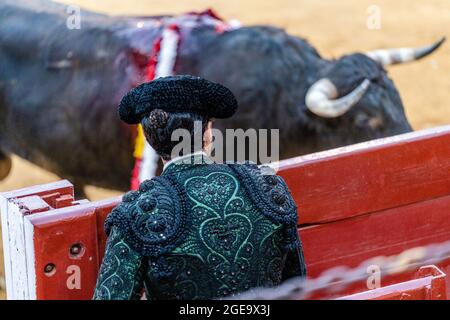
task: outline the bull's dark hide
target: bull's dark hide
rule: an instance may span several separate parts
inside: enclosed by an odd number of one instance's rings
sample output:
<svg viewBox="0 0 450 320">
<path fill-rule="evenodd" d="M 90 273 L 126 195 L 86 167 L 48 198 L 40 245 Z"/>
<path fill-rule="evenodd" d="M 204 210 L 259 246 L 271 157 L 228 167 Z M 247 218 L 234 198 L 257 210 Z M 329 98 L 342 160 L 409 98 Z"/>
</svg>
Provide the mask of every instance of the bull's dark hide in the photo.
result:
<svg viewBox="0 0 450 320">
<path fill-rule="evenodd" d="M 121 97 L 131 88 L 144 80 L 144 69 L 154 40 L 161 30 L 157 25 L 137 29 L 136 24 L 140 20 L 150 21 L 154 18 L 112 17 L 82 11 L 81 30 L 69 30 L 66 26 L 66 6 L 43 1 L 3 0 L 0 4 L 0 145 L 3 150 L 13 153 L 80 184 L 87 183 L 110 188 L 127 189 L 133 162 L 133 128 L 121 124 L 115 111 Z M 279 29 L 266 26 L 251 26 L 218 35 L 212 28 L 198 28 L 184 35 L 176 68 L 176 73 L 197 75 L 223 84 L 231 89 L 237 97 L 241 108 L 234 118 L 216 123 L 219 128 L 280 128 L 280 151 L 283 158 L 405 132 L 410 130 L 398 92 L 382 67 L 363 54 L 352 54 L 336 60 L 325 60 L 304 40 L 290 35 Z M 311 84 L 323 77 L 328 77 L 336 85 L 340 95 L 348 94 L 365 78 L 372 80 L 369 89 L 359 103 L 343 116 L 332 119 L 321 118 L 309 112 L 305 105 L 305 95 Z"/>
</svg>

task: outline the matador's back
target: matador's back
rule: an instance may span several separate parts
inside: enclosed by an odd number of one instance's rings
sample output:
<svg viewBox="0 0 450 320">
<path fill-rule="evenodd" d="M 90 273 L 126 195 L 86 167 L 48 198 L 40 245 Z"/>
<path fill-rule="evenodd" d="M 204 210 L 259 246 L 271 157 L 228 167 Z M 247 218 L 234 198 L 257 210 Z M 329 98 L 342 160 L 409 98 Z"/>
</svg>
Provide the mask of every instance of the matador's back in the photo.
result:
<svg viewBox="0 0 450 320">
<path fill-rule="evenodd" d="M 109 236 L 106 252 L 94 296 L 97 299 L 126 299 L 139 298 L 144 287 L 147 299 L 203 299 L 223 297 L 257 287 L 278 285 L 285 279 L 296 276 L 304 276 L 306 272 L 300 241 L 297 232 L 297 208 L 283 180 L 275 175 L 264 175 L 256 165 L 215 164 L 204 154 L 189 157 L 189 164 L 182 158 L 168 165 L 161 176 L 142 183 L 139 191 L 127 193 L 119 206 L 115 208 L 107 219 L 106 230 Z"/>
</svg>

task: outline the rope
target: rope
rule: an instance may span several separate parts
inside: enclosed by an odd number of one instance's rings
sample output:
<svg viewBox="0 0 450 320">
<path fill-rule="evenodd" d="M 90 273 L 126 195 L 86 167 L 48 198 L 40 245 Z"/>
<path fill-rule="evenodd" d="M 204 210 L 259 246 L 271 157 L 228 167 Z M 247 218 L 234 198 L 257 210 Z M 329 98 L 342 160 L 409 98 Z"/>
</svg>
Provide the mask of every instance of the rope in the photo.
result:
<svg viewBox="0 0 450 320">
<path fill-rule="evenodd" d="M 375 265 L 380 271 L 383 276 L 400 274 L 409 271 L 417 270 L 421 266 L 436 264 L 445 260 L 450 259 L 450 240 L 439 244 L 435 244 L 424 247 L 418 247 L 406 250 L 398 255 L 387 257 L 378 257 L 367 260 L 354 269 L 343 266 L 330 269 L 322 273 L 318 278 L 312 279 L 304 279 L 294 278 L 287 281 L 278 287 L 272 288 L 256 288 L 232 297 L 234 299 L 257 299 L 261 300 L 288 299 L 306 299 L 319 290 L 324 294 L 329 293 L 334 294 L 347 288 L 351 285 L 359 281 L 367 280 L 370 275 L 368 272 L 368 268 Z"/>
</svg>

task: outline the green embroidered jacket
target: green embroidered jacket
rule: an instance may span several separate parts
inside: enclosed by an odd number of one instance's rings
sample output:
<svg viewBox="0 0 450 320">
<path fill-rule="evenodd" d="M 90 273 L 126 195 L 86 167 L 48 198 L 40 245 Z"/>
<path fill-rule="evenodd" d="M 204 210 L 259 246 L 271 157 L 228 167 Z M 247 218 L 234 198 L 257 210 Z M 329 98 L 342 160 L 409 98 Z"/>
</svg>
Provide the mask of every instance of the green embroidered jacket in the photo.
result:
<svg viewBox="0 0 450 320">
<path fill-rule="evenodd" d="M 122 203 L 114 209 L 108 217 L 105 226 L 108 237 L 106 250 L 94 294 L 94 299 L 139 299 L 144 288 L 147 299 L 209 299 L 234 295 L 252 288 L 278 285 L 288 278 L 307 275 L 301 245 L 297 231 L 297 208 L 284 181 L 279 176 L 263 173 L 257 165 L 215 164 L 205 155 L 196 155 L 173 162 L 163 172 L 161 176 L 143 182 L 138 191 L 132 191 L 124 195 Z"/>
</svg>

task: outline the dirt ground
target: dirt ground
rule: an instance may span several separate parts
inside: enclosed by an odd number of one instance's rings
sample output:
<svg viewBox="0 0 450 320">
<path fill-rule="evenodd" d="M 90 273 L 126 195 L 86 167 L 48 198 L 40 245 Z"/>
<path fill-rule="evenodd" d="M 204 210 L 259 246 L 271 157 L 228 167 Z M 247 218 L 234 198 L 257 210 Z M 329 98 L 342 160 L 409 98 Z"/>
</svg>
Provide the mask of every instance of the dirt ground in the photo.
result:
<svg viewBox="0 0 450 320">
<path fill-rule="evenodd" d="M 448 36 L 450 31 L 450 3 L 446 0 L 430 0 L 426 1 L 414 0 L 329 0 L 325 1 L 311 0 L 272 0 L 268 1 L 254 0 L 191 0 L 187 1 L 147 0 L 63 0 L 62 2 L 80 5 L 88 9 L 114 14 L 133 14 L 140 15 L 173 14 L 209 8 L 213 8 L 226 19 L 238 19 L 243 25 L 267 24 L 285 28 L 288 32 L 308 39 L 324 57 L 338 57 L 343 54 L 380 48 L 426 45 L 433 42 L 442 36 Z M 438 52 L 424 60 L 406 65 L 395 66 L 388 69 L 400 92 L 410 121 L 416 130 L 450 123 L 450 104 L 446 101 L 450 96 L 450 42 L 445 44 Z M 12 174 L 5 180 L 0 183 L 0 192 L 30 185 L 57 180 L 59 178 L 15 157 Z M 117 194 L 117 192 L 89 187 L 88 194 L 91 199 L 105 198 Z M 374 10 L 379 10 L 381 21 L 379 29 L 367 28 L 368 19 L 373 18 Z M 3 264 L 0 264 L 0 278 L 3 274 Z M 0 299 L 5 296 L 0 291 Z"/>
</svg>

